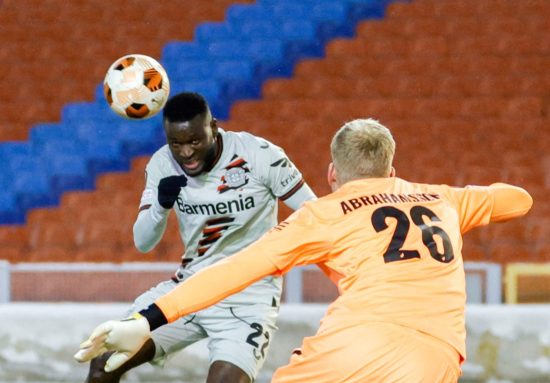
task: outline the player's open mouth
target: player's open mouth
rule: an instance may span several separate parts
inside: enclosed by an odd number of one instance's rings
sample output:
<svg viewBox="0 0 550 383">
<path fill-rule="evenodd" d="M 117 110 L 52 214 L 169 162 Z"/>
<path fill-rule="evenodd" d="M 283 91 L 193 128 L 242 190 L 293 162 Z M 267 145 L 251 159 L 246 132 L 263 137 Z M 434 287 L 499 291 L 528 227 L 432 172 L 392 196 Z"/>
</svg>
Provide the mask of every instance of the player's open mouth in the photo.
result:
<svg viewBox="0 0 550 383">
<path fill-rule="evenodd" d="M 184 163 L 183 165 L 186 169 L 193 170 L 199 167 L 200 163 L 199 161 L 191 161 L 193 162 Z"/>
</svg>

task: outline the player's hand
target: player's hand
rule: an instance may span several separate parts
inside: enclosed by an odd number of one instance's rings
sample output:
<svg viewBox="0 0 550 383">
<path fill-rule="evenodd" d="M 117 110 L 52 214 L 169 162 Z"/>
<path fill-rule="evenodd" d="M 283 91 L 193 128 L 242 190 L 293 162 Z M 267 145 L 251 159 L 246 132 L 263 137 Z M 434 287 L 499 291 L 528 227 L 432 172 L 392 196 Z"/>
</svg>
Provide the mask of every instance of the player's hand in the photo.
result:
<svg viewBox="0 0 550 383">
<path fill-rule="evenodd" d="M 166 209 L 171 209 L 173 206 L 181 190 L 181 188 L 187 186 L 187 177 L 184 175 L 177 176 L 171 176 L 161 179 L 158 186 L 158 201 L 161 206 Z"/>
<path fill-rule="evenodd" d="M 151 335 L 149 323 L 146 318 L 139 314 L 136 314 L 123 320 L 113 320 L 105 322 L 94 329 L 89 338 L 80 345 L 80 349 L 73 357 L 79 362 L 86 362 L 108 351 L 115 351 L 106 362 L 105 368 L 105 372 L 110 372 L 115 370 L 135 355 L 141 348 Z"/>
</svg>

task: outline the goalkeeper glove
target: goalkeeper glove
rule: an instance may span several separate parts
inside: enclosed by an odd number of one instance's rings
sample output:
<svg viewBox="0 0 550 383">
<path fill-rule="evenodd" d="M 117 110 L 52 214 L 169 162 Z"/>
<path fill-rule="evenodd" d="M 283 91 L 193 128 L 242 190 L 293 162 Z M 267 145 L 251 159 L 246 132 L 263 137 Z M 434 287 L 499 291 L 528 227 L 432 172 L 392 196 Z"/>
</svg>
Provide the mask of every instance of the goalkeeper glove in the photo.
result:
<svg viewBox="0 0 550 383">
<path fill-rule="evenodd" d="M 181 190 L 181 188 L 187 186 L 187 179 L 185 175 L 181 175 L 177 176 L 171 176 L 161 179 L 158 185 L 158 201 L 161 206 L 166 209 L 171 209 L 173 206 Z"/>
<path fill-rule="evenodd" d="M 105 371 L 108 372 L 114 371 L 131 358 L 140 350 L 143 345 L 151 336 L 151 332 L 148 320 L 140 314 L 136 313 L 130 317 L 122 320 L 114 320 L 108 321 L 96 327 L 88 339 L 81 344 L 79 350 L 73 357 L 79 362 L 86 362 L 108 351 L 112 350 L 116 351 L 108 359 L 105 366 Z"/>
</svg>

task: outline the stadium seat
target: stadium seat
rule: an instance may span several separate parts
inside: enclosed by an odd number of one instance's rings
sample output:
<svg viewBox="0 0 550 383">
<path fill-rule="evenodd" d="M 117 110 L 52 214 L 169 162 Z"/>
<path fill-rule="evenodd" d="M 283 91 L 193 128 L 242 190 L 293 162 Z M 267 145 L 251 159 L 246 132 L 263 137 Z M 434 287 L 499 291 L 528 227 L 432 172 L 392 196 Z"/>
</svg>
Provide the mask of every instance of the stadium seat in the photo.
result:
<svg viewBox="0 0 550 383">
<path fill-rule="evenodd" d="M 233 24 L 237 24 L 242 23 L 247 21 L 258 20 L 269 20 L 271 16 L 270 10 L 266 8 L 262 7 L 258 5 L 253 5 L 233 4 L 227 8 L 226 13 L 226 19 L 228 23 Z"/>
<path fill-rule="evenodd" d="M 511 244 L 493 243 L 490 247 L 489 253 L 489 257 L 488 261 L 493 262 L 499 263 L 522 262 L 529 262 L 536 261 L 536 253 L 532 245 L 526 244 Z"/>
<path fill-rule="evenodd" d="M 550 262 L 550 243 L 540 243 L 536 248 L 535 253 L 535 257 L 532 261 L 539 262 L 546 262 L 546 263 Z"/>
<path fill-rule="evenodd" d="M 232 36 L 236 34 L 235 28 L 230 24 L 226 22 L 207 22 L 201 24 L 196 27 L 194 34 L 195 38 L 198 43 L 203 43 L 216 40 L 225 39 Z"/>
<path fill-rule="evenodd" d="M 29 226 L 29 248 L 34 251 L 42 248 L 46 249 L 50 247 L 61 247 L 73 250 L 76 244 L 76 239 L 79 232 L 81 230 L 79 226 L 70 221 L 66 221 L 62 223 L 54 225 L 50 225 L 46 222 L 41 222 L 31 226 Z"/>
<path fill-rule="evenodd" d="M 75 253 L 74 248 L 61 245 L 46 245 L 44 246 L 38 247 L 30 249 L 28 253 L 28 262 L 75 262 Z"/>
<path fill-rule="evenodd" d="M 19 207 L 17 199 L 17 195 L 10 191 L 6 191 L 0 194 L 0 219 L 7 224 L 20 224 L 24 222 L 25 212 Z"/>
<path fill-rule="evenodd" d="M 3 245 L 0 254 L 0 260 L 7 261 L 11 263 L 28 262 L 30 260 L 29 253 L 28 249 L 24 248 L 19 244 L 13 245 Z"/>
<path fill-rule="evenodd" d="M 205 51 L 204 46 L 195 42 L 185 42 L 176 41 L 167 43 L 163 46 L 161 55 L 163 62 L 177 62 L 181 60 L 192 59 L 199 59 L 204 57 L 206 52 Z"/>
<path fill-rule="evenodd" d="M 23 212 L 37 207 L 48 206 L 53 206 L 58 203 L 59 193 L 52 188 L 52 182 L 50 176 L 42 172 L 27 171 L 20 171 L 11 186 L 11 190 L 16 194 L 17 204 Z"/>
<path fill-rule="evenodd" d="M 211 74 L 214 61 L 203 58 L 196 59 L 189 59 L 182 61 L 174 61 L 164 60 L 164 66 L 170 79 L 174 82 L 181 80 L 182 81 L 189 79 L 197 80 L 209 77 Z"/>
</svg>

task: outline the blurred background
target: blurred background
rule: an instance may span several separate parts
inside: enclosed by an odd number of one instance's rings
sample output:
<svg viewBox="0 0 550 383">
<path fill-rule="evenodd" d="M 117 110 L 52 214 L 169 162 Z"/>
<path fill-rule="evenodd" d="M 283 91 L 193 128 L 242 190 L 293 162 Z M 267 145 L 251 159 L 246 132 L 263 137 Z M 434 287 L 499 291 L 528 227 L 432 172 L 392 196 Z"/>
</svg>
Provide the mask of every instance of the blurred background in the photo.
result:
<svg viewBox="0 0 550 383">
<path fill-rule="evenodd" d="M 68 361 L 58 372 L 40 375 L 43 368 L 31 368 L 25 350 L 34 349 L 32 337 L 23 341 L 18 336 L 28 335 L 33 322 L 23 329 L 16 312 L 52 313 L 72 302 L 63 327 L 77 320 L 80 306 L 92 313 L 112 313 L 110 302 L 131 302 L 139 293 L 172 275 L 183 251 L 174 218 L 161 242 L 153 252 L 141 255 L 133 248 L 132 229 L 144 183 L 144 168 L 150 155 L 165 142 L 159 116 L 143 121 L 127 121 L 112 113 L 102 96 L 102 80 L 111 62 L 126 54 L 139 53 L 157 58 L 169 73 L 172 95 L 184 90 L 203 93 L 223 129 L 256 133 L 283 147 L 318 195 L 329 193 L 325 175 L 329 157 L 328 146 L 334 131 L 349 119 L 373 117 L 392 130 L 397 143 L 396 167 L 398 176 L 412 181 L 458 185 L 506 182 L 525 187 L 535 199 L 533 210 L 524 218 L 466 233 L 463 254 L 466 264 L 469 308 L 472 317 L 511 323 L 507 330 L 480 330 L 477 338 L 469 340 L 471 358 L 466 364 L 463 382 L 550 382 L 550 334 L 547 326 L 550 309 L 550 24 L 550 0 L 240 0 L 132 0 L 109 2 L 94 0 L 4 0 L 0 2 L 0 71 L 2 75 L 0 118 L 0 313 L 11 313 L 0 320 L 0 382 L 62 381 L 72 368 L 69 351 L 59 354 L 37 351 L 33 359 Z M 316 269 L 295 269 L 285 280 L 285 303 L 293 307 L 322 307 L 336 296 L 336 290 Z M 533 339 L 510 357 L 502 348 L 512 333 L 520 339 Z M 298 345 L 302 336 L 316 327 L 280 327 Z M 534 324 L 530 336 L 516 330 L 527 323 Z M 77 346 L 88 329 L 66 341 Z M 280 219 L 290 212 L 282 205 Z M 284 364 L 288 354 L 278 354 Z"/>
</svg>

